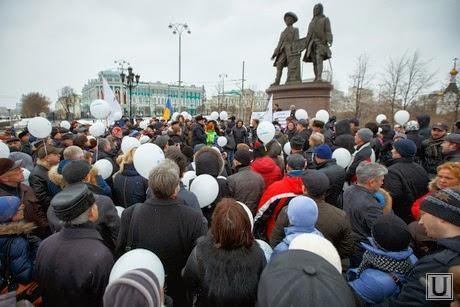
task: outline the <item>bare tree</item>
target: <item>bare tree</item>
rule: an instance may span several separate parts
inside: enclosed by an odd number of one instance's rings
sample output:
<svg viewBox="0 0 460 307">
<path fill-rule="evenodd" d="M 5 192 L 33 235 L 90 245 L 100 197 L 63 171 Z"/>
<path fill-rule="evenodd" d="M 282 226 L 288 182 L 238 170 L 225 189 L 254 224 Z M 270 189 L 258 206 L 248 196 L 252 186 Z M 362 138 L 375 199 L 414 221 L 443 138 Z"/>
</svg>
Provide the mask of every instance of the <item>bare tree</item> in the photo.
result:
<svg viewBox="0 0 460 307">
<path fill-rule="evenodd" d="M 37 92 L 33 92 L 22 96 L 21 100 L 22 104 L 21 113 L 23 117 L 29 117 L 38 116 L 41 112 L 48 113 L 49 111 L 49 106 L 50 102 L 49 98 Z"/>
<path fill-rule="evenodd" d="M 386 97 L 390 104 L 391 108 L 391 114 L 394 115 L 395 105 L 399 97 L 400 99 L 401 88 L 403 81 L 406 69 L 407 60 L 405 54 L 398 58 L 392 58 L 391 57 L 384 70 L 383 79 L 383 93 Z"/>
<path fill-rule="evenodd" d="M 353 73 L 350 77 L 352 82 L 353 94 L 352 100 L 354 101 L 355 111 L 355 117 L 360 119 L 362 109 L 361 107 L 363 95 L 363 90 L 369 87 L 369 84 L 371 80 L 371 77 L 369 73 L 369 57 L 365 54 L 361 54 L 356 60 L 356 67 Z"/>
<path fill-rule="evenodd" d="M 75 106 L 77 96 L 79 96 L 75 93 L 74 89 L 69 86 L 65 86 L 60 90 L 59 94 L 58 103 L 60 103 L 66 115 L 66 119 L 69 120 L 71 119 L 70 116 L 72 113 L 71 108 Z"/>
</svg>

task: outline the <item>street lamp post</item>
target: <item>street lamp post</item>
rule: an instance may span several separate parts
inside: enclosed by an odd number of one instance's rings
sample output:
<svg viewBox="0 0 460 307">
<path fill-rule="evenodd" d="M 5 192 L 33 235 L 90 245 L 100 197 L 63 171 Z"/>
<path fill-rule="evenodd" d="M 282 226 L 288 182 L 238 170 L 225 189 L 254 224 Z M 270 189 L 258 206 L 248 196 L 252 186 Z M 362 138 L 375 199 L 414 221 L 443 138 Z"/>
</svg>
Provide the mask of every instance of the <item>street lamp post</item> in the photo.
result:
<svg viewBox="0 0 460 307">
<path fill-rule="evenodd" d="M 443 94 L 444 95 L 444 99 L 447 103 L 452 104 L 455 106 L 455 121 L 459 120 L 458 119 L 458 113 L 460 105 L 460 95 L 459 90 L 456 83 L 456 77 L 458 73 L 457 68 L 456 70 L 456 65 L 458 58 L 453 58 L 454 64 L 453 68 L 450 72 L 451 77 L 449 85 L 448 85 Z"/>
<path fill-rule="evenodd" d="M 123 59 L 118 59 L 120 60 L 115 60 L 114 63 L 118 65 L 118 69 L 120 73 L 120 74 L 125 72 L 130 65 L 131 64 L 127 61 Z M 126 101 L 125 97 L 123 93 L 123 82 L 122 80 L 119 95 L 119 100 L 120 104 L 126 105 Z"/>
<path fill-rule="evenodd" d="M 220 73 L 222 74 L 219 74 L 219 78 L 221 79 L 222 83 L 222 93 L 221 104 L 219 104 L 218 111 L 221 112 L 221 106 L 222 108 L 225 100 L 225 78 L 229 77 L 228 76 L 228 75 L 224 73 Z M 227 107 L 226 108 L 227 110 Z"/>
<path fill-rule="evenodd" d="M 191 34 L 191 31 L 189 27 L 186 23 L 170 23 L 168 27 L 171 29 L 173 34 L 178 34 L 179 38 L 179 69 L 178 67 L 179 73 L 178 85 L 179 87 L 178 91 L 179 107 L 179 112 L 181 111 L 182 103 L 180 98 L 181 94 L 181 86 L 182 82 L 181 75 L 181 37 L 183 32 L 188 33 L 186 34 Z"/>
<path fill-rule="evenodd" d="M 120 74 L 121 79 L 121 83 L 128 88 L 129 92 L 129 115 L 130 121 L 132 118 L 132 89 L 137 87 L 139 83 L 140 75 L 138 74 L 134 74 L 133 69 L 130 65 L 127 69 L 128 73 L 126 74 L 122 71 Z"/>
</svg>

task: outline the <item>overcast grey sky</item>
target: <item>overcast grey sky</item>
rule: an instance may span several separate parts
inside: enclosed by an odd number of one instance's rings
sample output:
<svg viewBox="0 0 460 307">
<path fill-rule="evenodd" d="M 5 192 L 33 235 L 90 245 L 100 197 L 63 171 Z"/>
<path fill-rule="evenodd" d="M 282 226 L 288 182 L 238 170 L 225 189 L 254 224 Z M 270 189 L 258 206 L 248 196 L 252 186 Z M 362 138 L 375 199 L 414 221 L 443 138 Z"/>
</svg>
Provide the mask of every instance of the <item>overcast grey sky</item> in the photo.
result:
<svg viewBox="0 0 460 307">
<path fill-rule="evenodd" d="M 300 19 L 297 23 L 301 36 L 305 36 L 315 1 L 301 0 L 225 0 L 172 0 L 164 1 L 146 0 L 132 1 L 106 0 L 102 1 L 88 0 L 65 1 L 61 0 L 0 0 L 0 105 L 13 106 L 25 92 L 40 91 L 55 101 L 59 88 L 69 85 L 80 92 L 87 79 L 94 78 L 101 69 L 115 68 L 114 59 L 127 59 L 144 81 L 178 82 L 178 39 L 168 28 L 169 22 L 187 22 L 193 33 L 182 37 L 182 80 L 188 84 L 205 85 L 208 96 L 215 93 L 220 73 L 227 73 L 226 89 L 236 88 L 236 80 L 241 78 L 242 60 L 246 62 L 246 86 L 264 91 L 274 79 L 275 70 L 270 59 L 280 33 L 285 27 L 282 17 L 286 11 L 294 11 Z M 418 50 L 423 58 L 432 59 L 431 69 L 438 71 L 436 85 L 445 84 L 454 56 L 460 57 L 460 0 L 454 0 L 347 0 L 324 0 L 325 14 L 330 18 L 334 37 L 332 66 L 336 83 L 339 89 L 346 90 L 356 57 L 365 52 L 370 57 L 371 71 L 378 74 L 389 58 Z M 303 64 L 303 78 L 313 77 L 311 64 Z"/>
</svg>

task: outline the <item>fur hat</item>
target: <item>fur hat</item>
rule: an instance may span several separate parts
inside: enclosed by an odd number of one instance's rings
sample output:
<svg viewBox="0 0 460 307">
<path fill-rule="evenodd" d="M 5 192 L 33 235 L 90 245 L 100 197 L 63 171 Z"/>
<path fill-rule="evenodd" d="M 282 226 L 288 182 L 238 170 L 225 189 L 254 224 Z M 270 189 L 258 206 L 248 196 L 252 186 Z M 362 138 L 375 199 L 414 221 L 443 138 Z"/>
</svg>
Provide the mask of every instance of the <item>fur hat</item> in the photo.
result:
<svg viewBox="0 0 460 307">
<path fill-rule="evenodd" d="M 68 186 L 61 191 L 53 197 L 51 201 L 51 205 L 54 211 L 57 218 L 62 221 L 67 222 L 72 220 L 78 217 L 82 214 L 94 204 L 95 204 L 95 199 L 92 193 L 84 183 L 77 183 Z"/>
</svg>

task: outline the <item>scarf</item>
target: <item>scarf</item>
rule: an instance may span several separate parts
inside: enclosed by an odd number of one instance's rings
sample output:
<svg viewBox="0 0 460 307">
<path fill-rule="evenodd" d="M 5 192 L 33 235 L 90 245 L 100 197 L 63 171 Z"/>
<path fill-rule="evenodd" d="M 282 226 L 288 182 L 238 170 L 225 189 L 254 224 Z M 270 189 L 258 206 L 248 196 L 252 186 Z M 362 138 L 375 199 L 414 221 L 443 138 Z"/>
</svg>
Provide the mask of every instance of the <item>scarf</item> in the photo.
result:
<svg viewBox="0 0 460 307">
<path fill-rule="evenodd" d="M 397 273 L 405 275 L 412 269 L 413 265 L 410 261 L 409 257 L 405 259 L 397 260 L 388 256 L 380 255 L 371 252 L 371 251 L 367 250 L 364 254 L 361 263 L 357 269 L 358 273 L 359 274 L 365 270 L 369 268 L 373 268 L 390 273 Z"/>
</svg>

